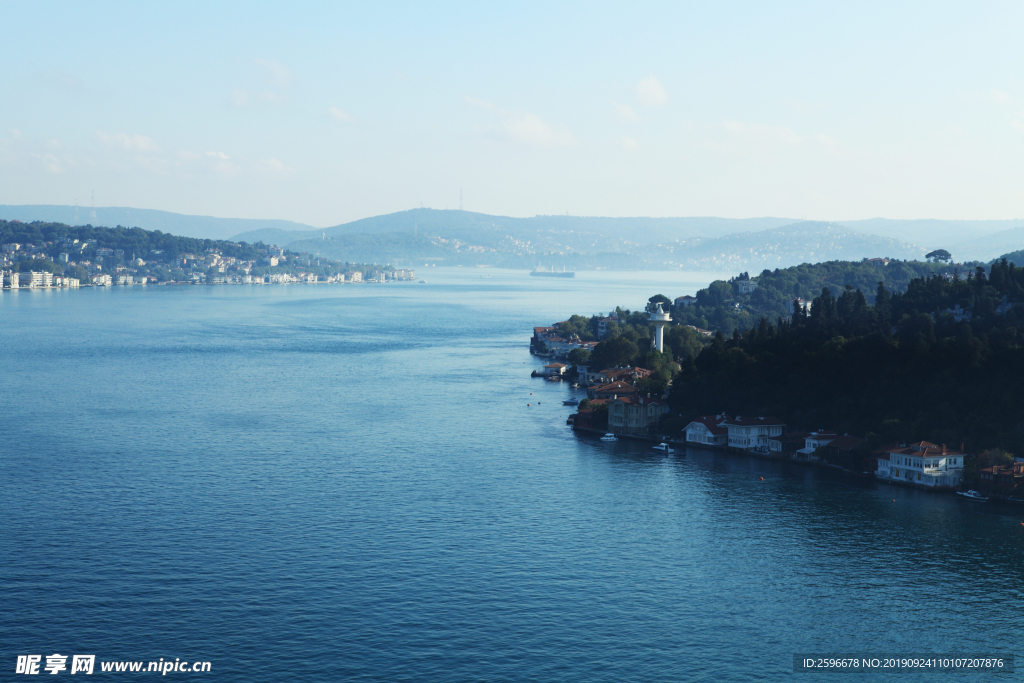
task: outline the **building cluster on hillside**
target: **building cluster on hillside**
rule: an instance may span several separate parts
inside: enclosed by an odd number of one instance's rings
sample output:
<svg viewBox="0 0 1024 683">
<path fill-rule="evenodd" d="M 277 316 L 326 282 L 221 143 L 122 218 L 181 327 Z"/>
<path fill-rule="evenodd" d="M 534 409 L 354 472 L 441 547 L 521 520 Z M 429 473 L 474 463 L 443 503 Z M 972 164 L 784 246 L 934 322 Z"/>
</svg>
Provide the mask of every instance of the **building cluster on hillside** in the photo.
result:
<svg viewBox="0 0 1024 683">
<path fill-rule="evenodd" d="M 640 388 L 639 382 L 652 374 L 650 370 L 638 367 L 612 368 L 596 370 L 588 363 L 578 363 L 575 367 L 575 376 L 579 386 L 587 389 L 587 401 L 572 418 L 575 427 L 582 429 L 607 429 L 617 434 L 649 435 L 669 409 L 669 406 L 662 396 L 654 396 Z M 544 374 L 550 377 L 563 376 L 568 370 L 568 366 L 561 363 L 551 363 L 544 367 Z M 607 408 L 607 425 L 597 423 L 599 414 L 603 415 Z"/>
<path fill-rule="evenodd" d="M 930 490 L 956 490 L 964 484 L 967 455 L 962 444 L 959 450 L 926 441 L 892 444 L 869 451 L 867 439 L 823 430 L 804 432 L 787 430 L 787 424 L 775 417 L 763 415 L 732 416 L 722 413 L 697 417 L 683 428 L 685 444 L 692 446 L 740 451 L 767 457 L 840 467 L 856 467 L 859 473 L 865 465 L 878 480 Z M 567 421 L 573 428 L 650 438 L 669 411 L 667 396 L 653 396 L 643 388 L 652 371 L 638 367 L 620 367 L 600 369 L 580 356 L 573 367 L 561 362 L 548 363 L 538 375 L 557 381 L 568 375 L 587 391 L 587 398 Z M 981 468 L 970 480 L 983 494 L 1024 502 L 1024 458 L 1018 458 L 1012 463 Z M 561 322 L 549 327 L 534 327 L 530 353 L 565 359 L 573 349 L 592 349 L 598 342 L 582 342 L 576 335 L 563 335 L 560 330 L 571 323 Z M 652 347 L 661 350 L 661 327 L 672 319 L 659 302 L 654 310 L 649 310 L 650 320 L 656 328 Z M 611 325 L 620 322 L 615 311 L 597 320 L 597 335 L 604 339 Z M 692 305 L 692 296 L 676 298 L 675 308 Z M 740 280 L 749 283 L 749 292 L 756 288 L 756 281 Z"/>
<path fill-rule="evenodd" d="M 184 253 L 171 258 L 158 248 L 140 256 L 120 249 L 98 246 L 96 241 L 67 238 L 56 242 L 45 242 L 39 245 L 14 243 L 0 245 L 0 269 L 5 289 L 160 284 L 239 284 L 344 283 L 410 281 L 416 278 L 412 269 L 377 268 L 370 270 L 361 270 L 318 258 L 305 253 L 293 254 L 273 245 L 261 247 L 262 258 L 242 259 L 222 254 L 220 249 L 211 248 L 200 254 Z M 31 270 L 46 265 L 48 270 Z"/>
<path fill-rule="evenodd" d="M 549 327 L 534 327 L 530 345 L 533 354 L 559 359 L 565 359 L 571 350 L 578 349 L 593 350 L 598 342 L 590 341 L 581 341 L 578 335 L 572 334 L 565 336 L 558 329 L 567 324 L 566 320 Z"/>
<path fill-rule="evenodd" d="M 662 396 L 653 396 L 637 387 L 634 377 L 641 377 L 651 372 L 638 368 L 632 368 L 643 372 L 636 374 L 621 375 L 630 379 L 618 379 L 602 384 L 596 384 L 588 387 L 588 399 L 586 404 L 578 409 L 577 413 L 570 418 L 575 428 L 592 430 L 605 429 L 614 433 L 641 436 L 650 436 L 670 408 Z M 598 422 L 606 411 L 607 425 Z M 602 370 L 602 374 L 615 374 L 617 370 Z"/>
</svg>

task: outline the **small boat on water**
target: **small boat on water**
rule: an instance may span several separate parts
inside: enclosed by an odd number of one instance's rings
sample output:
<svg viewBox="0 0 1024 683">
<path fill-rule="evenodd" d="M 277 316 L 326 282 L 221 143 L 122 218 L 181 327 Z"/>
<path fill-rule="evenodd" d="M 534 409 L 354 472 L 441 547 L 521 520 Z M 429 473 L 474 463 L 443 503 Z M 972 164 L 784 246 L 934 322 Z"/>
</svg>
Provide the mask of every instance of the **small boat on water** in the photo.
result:
<svg viewBox="0 0 1024 683">
<path fill-rule="evenodd" d="M 574 406 L 579 404 L 579 401 L 575 399 L 571 399 L 567 400 L 563 400 L 562 404 L 568 406 Z"/>
<path fill-rule="evenodd" d="M 612 442 L 617 441 L 617 438 L 614 433 L 607 433 L 601 437 L 601 441 Z"/>
<path fill-rule="evenodd" d="M 988 501 L 988 497 L 986 497 L 974 490 L 970 490 L 966 492 L 957 492 L 957 495 L 961 496 L 968 499 L 973 500 L 980 502 L 984 502 Z"/>
<path fill-rule="evenodd" d="M 422 284 L 426 284 L 428 282 L 425 280 L 420 280 L 421 285 Z"/>
<path fill-rule="evenodd" d="M 654 450 L 666 453 L 672 453 L 672 448 L 668 444 L 663 442 L 653 447 L 653 451 Z"/>
</svg>

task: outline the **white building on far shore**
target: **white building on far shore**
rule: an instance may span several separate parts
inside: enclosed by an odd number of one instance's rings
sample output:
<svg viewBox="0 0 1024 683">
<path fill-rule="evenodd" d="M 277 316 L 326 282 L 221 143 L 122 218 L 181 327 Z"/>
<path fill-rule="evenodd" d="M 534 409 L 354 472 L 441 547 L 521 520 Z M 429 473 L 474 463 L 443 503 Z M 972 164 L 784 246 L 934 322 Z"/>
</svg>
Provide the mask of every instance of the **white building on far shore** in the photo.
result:
<svg viewBox="0 0 1024 683">
<path fill-rule="evenodd" d="M 753 417 L 729 417 L 724 414 L 712 416 L 701 416 L 689 424 L 685 430 L 687 443 L 732 448 L 747 451 L 769 452 L 769 440 L 780 436 L 786 424 L 775 418 L 763 416 Z"/>
<path fill-rule="evenodd" d="M 686 426 L 685 431 L 687 444 L 724 448 L 728 443 L 728 430 L 725 424 L 726 419 L 724 414 L 712 416 L 700 416 Z"/>
<path fill-rule="evenodd" d="M 945 445 L 941 446 L 925 441 L 887 450 L 887 457 L 878 457 L 875 477 L 882 480 L 938 489 L 958 487 L 962 481 L 965 453 L 947 449 Z"/>
</svg>

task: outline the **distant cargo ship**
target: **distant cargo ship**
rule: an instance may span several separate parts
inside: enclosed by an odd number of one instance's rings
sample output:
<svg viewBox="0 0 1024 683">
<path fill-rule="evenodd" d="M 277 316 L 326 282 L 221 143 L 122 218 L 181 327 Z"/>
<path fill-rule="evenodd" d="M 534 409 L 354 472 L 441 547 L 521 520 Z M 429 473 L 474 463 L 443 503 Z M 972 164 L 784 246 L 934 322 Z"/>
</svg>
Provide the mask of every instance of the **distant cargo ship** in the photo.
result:
<svg viewBox="0 0 1024 683">
<path fill-rule="evenodd" d="M 562 271 L 548 270 L 539 267 L 530 272 L 530 276 L 554 277 L 571 278 L 575 277 L 575 272 L 571 271 L 566 271 L 563 267 Z"/>
</svg>

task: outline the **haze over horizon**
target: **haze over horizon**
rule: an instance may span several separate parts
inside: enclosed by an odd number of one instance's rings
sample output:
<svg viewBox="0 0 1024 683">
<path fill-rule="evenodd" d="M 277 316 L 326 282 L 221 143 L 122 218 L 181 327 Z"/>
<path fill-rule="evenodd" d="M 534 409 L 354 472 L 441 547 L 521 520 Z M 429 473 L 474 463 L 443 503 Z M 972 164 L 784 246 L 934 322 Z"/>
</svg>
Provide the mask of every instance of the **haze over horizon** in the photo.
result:
<svg viewBox="0 0 1024 683">
<path fill-rule="evenodd" d="M 793 217 L 811 220 L 849 221 L 869 218 L 1012 219 L 1024 214 L 1024 82 L 1018 72 L 1024 51 L 1017 37 L 1024 10 L 1020 5 L 865 5 L 839 8 L 792 2 L 769 6 L 649 3 L 633 8 L 524 4 L 477 7 L 408 5 L 268 7 L 187 3 L 164 7 L 105 4 L 7 4 L 8 48 L 0 59 L 0 85 L 11 103 L 0 120 L 0 204 L 124 206 L 209 216 L 287 220 L 323 227 L 423 206 L 464 209 L 494 215 Z"/>
</svg>

